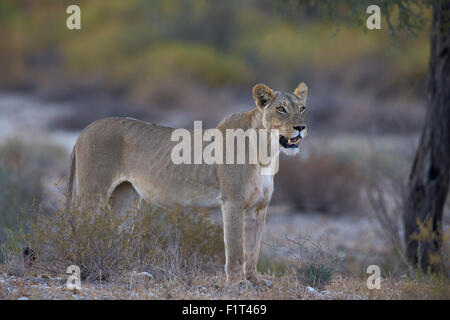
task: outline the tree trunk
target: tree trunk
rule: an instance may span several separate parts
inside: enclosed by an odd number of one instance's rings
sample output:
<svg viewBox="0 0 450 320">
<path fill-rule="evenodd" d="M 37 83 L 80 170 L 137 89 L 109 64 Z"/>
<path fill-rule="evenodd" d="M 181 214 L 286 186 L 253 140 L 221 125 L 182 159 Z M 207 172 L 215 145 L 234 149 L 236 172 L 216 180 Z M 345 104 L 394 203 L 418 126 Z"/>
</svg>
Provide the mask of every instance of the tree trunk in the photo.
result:
<svg viewBox="0 0 450 320">
<path fill-rule="evenodd" d="M 412 264 L 424 270 L 430 267 L 432 271 L 437 271 L 441 265 L 439 261 L 443 238 L 443 229 L 442 222 L 443 210 L 449 188 L 450 168 L 450 35 L 450 0 L 439 0 L 433 6 L 433 20 L 431 30 L 431 47 L 429 71 L 429 85 L 428 89 L 429 97 L 425 123 L 415 157 L 409 179 L 409 187 L 404 209 L 404 218 L 406 249 L 407 257 Z M 426 234 L 425 230 L 432 231 Z"/>
</svg>

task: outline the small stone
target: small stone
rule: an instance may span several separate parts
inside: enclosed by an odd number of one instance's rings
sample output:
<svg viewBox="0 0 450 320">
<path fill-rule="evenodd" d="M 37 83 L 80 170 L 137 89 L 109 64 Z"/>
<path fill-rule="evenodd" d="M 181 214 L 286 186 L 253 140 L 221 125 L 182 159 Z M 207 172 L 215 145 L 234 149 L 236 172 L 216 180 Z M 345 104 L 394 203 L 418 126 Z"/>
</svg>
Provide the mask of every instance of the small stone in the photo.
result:
<svg viewBox="0 0 450 320">
<path fill-rule="evenodd" d="M 141 277 L 149 279 L 153 279 L 153 278 L 152 274 L 151 274 L 147 272 L 139 272 L 139 273 L 135 271 L 133 271 L 132 273 L 131 271 L 131 276 L 136 277 Z"/>
<path fill-rule="evenodd" d="M 242 289 L 253 289 L 253 284 L 248 280 L 240 280 L 239 283 L 239 287 Z"/>
<path fill-rule="evenodd" d="M 260 288 L 271 289 L 273 286 L 272 282 L 266 279 L 260 279 L 258 282 L 258 287 Z"/>
</svg>

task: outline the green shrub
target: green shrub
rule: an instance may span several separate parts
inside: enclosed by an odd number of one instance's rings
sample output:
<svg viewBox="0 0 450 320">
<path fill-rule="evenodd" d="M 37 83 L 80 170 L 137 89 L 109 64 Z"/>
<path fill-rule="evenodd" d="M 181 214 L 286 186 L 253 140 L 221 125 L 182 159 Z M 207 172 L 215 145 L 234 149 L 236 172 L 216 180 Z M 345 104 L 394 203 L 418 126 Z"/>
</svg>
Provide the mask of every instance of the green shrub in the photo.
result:
<svg viewBox="0 0 450 320">
<path fill-rule="evenodd" d="M 230 83 L 245 83 L 249 78 L 249 71 L 245 64 L 239 57 L 217 51 L 213 47 L 205 45 L 197 45 L 181 43 L 169 43 L 156 46 L 149 49 L 145 56 L 145 61 L 147 69 L 147 73 L 151 78 L 160 79 L 170 73 L 190 77 L 194 77 L 211 86 L 218 86 Z"/>
<path fill-rule="evenodd" d="M 314 288 L 323 289 L 326 285 L 330 283 L 332 278 L 333 270 L 330 266 L 323 264 L 315 264 L 311 263 L 302 266 L 298 268 L 296 274 L 299 281 L 306 285 L 310 286 Z"/>
<path fill-rule="evenodd" d="M 322 289 L 331 282 L 334 273 L 342 272 L 343 260 L 336 252 L 328 250 L 328 241 L 322 237 L 316 240 L 312 239 L 308 236 L 300 234 L 296 236 L 286 236 L 286 239 L 267 238 L 265 242 L 265 247 L 258 266 L 260 272 L 268 273 L 272 273 L 277 276 L 289 275 L 297 279 L 300 284 L 318 289 Z"/>
<path fill-rule="evenodd" d="M 259 259 L 257 268 L 258 272 L 262 273 L 263 274 L 273 274 L 276 276 L 282 276 L 286 274 L 287 270 L 287 262 L 281 259 L 277 259 L 268 255 L 261 255 Z"/>
</svg>

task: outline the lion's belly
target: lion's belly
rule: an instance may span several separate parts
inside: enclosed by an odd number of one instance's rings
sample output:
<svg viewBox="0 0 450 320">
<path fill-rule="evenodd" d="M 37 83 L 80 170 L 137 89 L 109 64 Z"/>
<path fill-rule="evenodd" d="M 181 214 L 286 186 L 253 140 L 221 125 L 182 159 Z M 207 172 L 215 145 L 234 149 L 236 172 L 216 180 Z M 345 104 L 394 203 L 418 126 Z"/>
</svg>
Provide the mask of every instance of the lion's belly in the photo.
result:
<svg viewBox="0 0 450 320">
<path fill-rule="evenodd" d="M 171 157 L 172 149 L 178 142 L 170 140 L 173 129 L 144 123 L 137 121 L 126 120 L 124 128 L 122 141 L 124 152 L 121 160 L 124 170 L 118 179 L 129 180 L 143 199 L 163 207 L 170 208 L 178 206 L 187 207 L 197 207 L 201 208 L 218 206 L 219 187 L 215 165 L 197 164 L 193 165 L 181 164 L 175 164 Z"/>
<path fill-rule="evenodd" d="M 163 207 L 170 208 L 178 206 L 196 208 L 210 208 L 219 206 L 218 200 L 219 188 L 215 167 L 212 165 L 179 165 L 169 164 L 165 167 L 152 170 L 151 165 L 146 174 L 138 175 L 132 178 L 135 186 L 138 191 L 145 200 Z"/>
</svg>

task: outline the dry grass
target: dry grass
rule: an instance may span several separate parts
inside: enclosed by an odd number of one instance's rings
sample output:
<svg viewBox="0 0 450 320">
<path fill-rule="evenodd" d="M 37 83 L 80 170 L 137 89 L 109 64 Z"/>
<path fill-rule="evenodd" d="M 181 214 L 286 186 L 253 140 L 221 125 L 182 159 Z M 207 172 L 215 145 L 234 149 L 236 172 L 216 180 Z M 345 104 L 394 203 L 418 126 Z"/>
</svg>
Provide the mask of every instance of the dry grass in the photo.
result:
<svg viewBox="0 0 450 320">
<path fill-rule="evenodd" d="M 196 277 L 191 286 L 187 286 L 180 279 L 174 279 L 163 282 L 153 279 L 123 276 L 112 281 L 99 281 L 91 282 L 83 281 L 81 290 L 67 290 L 65 277 L 51 278 L 44 274 L 36 276 L 32 274 L 22 277 L 9 276 L 5 274 L 4 266 L 0 266 L 0 294 L 0 298 L 7 299 L 17 299 L 25 297 L 29 299 L 169 299 L 224 299 L 305 300 L 350 299 L 352 300 L 369 299 L 395 300 L 404 299 L 450 299 L 450 288 L 448 280 L 437 276 L 431 280 L 412 280 L 407 278 L 395 279 L 384 278 L 381 282 L 381 289 L 368 290 L 365 278 L 335 276 L 323 290 L 314 290 L 299 283 L 294 273 L 288 273 L 281 277 L 277 277 L 265 274 L 265 278 L 271 280 L 274 285 L 273 289 L 254 289 L 225 286 L 225 279 L 223 273 L 211 274 L 202 274 Z"/>
<path fill-rule="evenodd" d="M 421 277 L 426 270 L 420 270 L 420 260 L 418 272 L 409 262 L 406 256 L 406 247 L 404 239 L 404 232 L 403 217 L 406 192 L 406 183 L 404 178 L 400 177 L 396 177 L 380 174 L 374 175 L 375 179 L 367 188 L 367 196 L 372 212 L 371 217 L 374 222 L 379 234 L 383 237 L 390 248 L 392 252 L 391 264 L 389 268 L 390 272 L 395 275 L 406 272 L 411 278 Z M 441 270 L 449 276 L 450 264 L 450 230 L 446 224 L 444 217 L 443 222 L 443 244 L 440 252 L 430 257 L 430 264 L 434 267 Z M 412 234 L 410 238 L 419 241 L 418 251 L 420 250 L 421 244 L 436 241 L 437 237 L 434 231 L 430 220 L 423 224 L 418 220 L 419 233 Z"/>
<path fill-rule="evenodd" d="M 199 273 L 213 271 L 223 264 L 223 240 L 221 227 L 210 223 L 207 212 L 175 210 L 166 211 L 145 206 L 142 210 L 131 211 L 120 217 L 107 209 L 98 210 L 84 209 L 58 210 L 51 214 L 39 214 L 32 220 L 29 233 L 17 232 L 9 243 L 1 248 L 5 261 L 5 271 L 9 274 L 24 276 L 29 268 L 24 268 L 21 248 L 28 247 L 33 249 L 36 255 L 36 260 L 31 268 L 36 272 L 44 272 L 52 277 L 63 274 L 69 265 L 80 266 L 82 279 L 89 281 L 113 279 L 133 271 L 146 272 L 161 281 L 179 279 L 189 287 Z"/>
<path fill-rule="evenodd" d="M 90 217 L 76 216 L 83 221 L 77 224 L 85 229 L 71 233 L 50 232 L 47 224 L 40 222 L 43 238 L 35 241 L 38 261 L 30 267 L 26 266 L 19 252 L 11 252 L 4 264 L 0 266 L 0 298 L 5 299 L 198 299 L 289 299 L 297 300 L 353 299 L 450 299 L 450 281 L 442 274 L 417 274 L 413 277 L 406 274 L 395 276 L 382 274 L 381 289 L 368 290 L 366 281 L 368 276 L 363 270 L 365 265 L 362 261 L 344 261 L 337 258 L 322 241 L 313 241 L 306 238 L 287 238 L 285 242 L 270 242 L 274 255 L 265 254 L 259 263 L 260 277 L 270 280 L 274 288 L 244 288 L 226 286 L 221 257 L 223 250 L 220 228 L 203 221 L 205 214 L 188 214 L 196 218 L 192 220 L 183 216 L 178 211 L 166 213 L 167 220 L 152 211 L 154 215 L 152 220 L 151 239 L 159 239 L 159 243 L 138 240 L 149 225 L 142 222 L 143 217 L 126 218 L 116 229 L 114 222 L 105 221 L 104 216 Z M 84 272 L 80 290 L 67 290 L 65 268 L 73 263 L 81 265 Z M 56 222 L 56 228 L 71 228 L 69 216 L 62 217 L 54 215 L 50 221 Z M 90 243 L 92 248 L 79 248 L 70 242 L 81 243 L 89 239 L 96 226 L 95 242 Z M 108 236 L 114 245 L 122 248 L 122 255 L 106 246 L 103 236 Z M 120 236 L 122 231 L 134 240 L 134 244 L 126 244 Z M 188 222 L 184 229 L 176 224 L 182 219 Z M 117 258 L 117 264 L 108 264 L 112 256 Z M 351 262 L 355 264 L 354 269 L 361 272 L 349 271 Z M 146 255 L 133 255 L 142 248 Z M 138 274 L 132 271 L 147 271 L 149 274 Z M 175 244 L 184 243 L 179 239 L 185 239 L 183 248 Z M 116 230 L 116 234 L 108 234 L 110 229 Z M 101 227 L 96 221 L 103 217 Z M 59 258 L 49 254 L 61 253 Z M 62 241 L 61 247 L 53 241 Z M 216 259 L 207 258 L 216 254 Z M 133 230 L 130 222 L 135 222 Z M 41 252 L 45 247 L 49 252 Z M 100 278 L 98 270 L 103 270 Z M 221 246 L 210 245 L 216 242 Z M 91 225 L 83 224 L 90 221 Z"/>
</svg>

